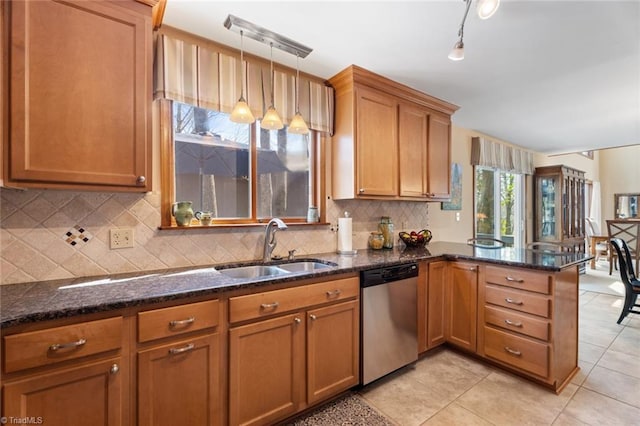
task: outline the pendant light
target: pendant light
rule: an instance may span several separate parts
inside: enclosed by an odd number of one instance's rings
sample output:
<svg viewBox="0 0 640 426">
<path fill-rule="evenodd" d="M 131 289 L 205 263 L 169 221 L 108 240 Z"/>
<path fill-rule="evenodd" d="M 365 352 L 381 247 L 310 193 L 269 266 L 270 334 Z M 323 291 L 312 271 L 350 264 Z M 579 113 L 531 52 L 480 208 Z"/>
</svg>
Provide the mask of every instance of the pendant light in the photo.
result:
<svg viewBox="0 0 640 426">
<path fill-rule="evenodd" d="M 237 123 L 247 123 L 245 124 L 253 123 L 255 119 L 244 97 L 244 87 L 246 80 L 245 69 L 243 57 L 243 32 L 241 29 L 240 34 L 240 63 L 242 71 L 241 91 L 241 95 L 232 112 L 230 116 L 230 121 Z"/>
<path fill-rule="evenodd" d="M 281 119 L 274 106 L 274 82 L 273 59 L 273 43 L 270 43 L 271 50 L 270 69 L 271 90 L 271 94 L 270 105 L 261 121 L 261 128 L 269 130 L 277 130 L 282 129 L 284 125 Z"/>
<path fill-rule="evenodd" d="M 288 127 L 288 132 L 294 134 L 309 134 L 309 129 L 299 110 L 299 56 L 300 55 L 296 54 L 296 77 L 295 94 L 296 112 Z"/>
</svg>

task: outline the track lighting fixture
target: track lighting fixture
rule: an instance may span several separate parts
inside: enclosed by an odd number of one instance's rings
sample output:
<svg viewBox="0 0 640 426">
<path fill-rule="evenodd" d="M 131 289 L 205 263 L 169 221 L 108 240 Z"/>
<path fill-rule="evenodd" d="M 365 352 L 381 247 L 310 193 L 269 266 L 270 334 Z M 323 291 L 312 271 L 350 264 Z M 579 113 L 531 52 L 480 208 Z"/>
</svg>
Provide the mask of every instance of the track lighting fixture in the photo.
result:
<svg viewBox="0 0 640 426">
<path fill-rule="evenodd" d="M 468 15 L 469 9 L 473 0 L 463 0 L 466 4 L 464 15 L 458 32 L 459 39 L 455 44 L 448 56 L 449 60 L 458 61 L 464 59 L 464 44 L 463 40 L 464 32 L 464 26 Z M 495 13 L 499 6 L 501 0 L 477 0 L 477 12 L 480 19 L 488 19 Z"/>
</svg>

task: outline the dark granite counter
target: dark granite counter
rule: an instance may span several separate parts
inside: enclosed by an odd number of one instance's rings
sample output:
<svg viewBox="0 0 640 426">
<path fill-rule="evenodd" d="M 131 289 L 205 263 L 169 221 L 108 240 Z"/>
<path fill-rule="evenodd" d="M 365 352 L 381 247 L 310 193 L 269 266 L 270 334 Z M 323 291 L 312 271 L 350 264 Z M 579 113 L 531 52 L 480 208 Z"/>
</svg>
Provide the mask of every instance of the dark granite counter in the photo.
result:
<svg viewBox="0 0 640 426">
<path fill-rule="evenodd" d="M 15 284 L 0 286 L 0 327 L 4 328 L 20 324 L 106 311 L 198 296 L 204 296 L 251 286 L 256 287 L 272 284 L 358 271 L 378 267 L 429 259 L 471 260 L 540 270 L 557 271 L 592 259 L 588 254 L 567 254 L 559 255 L 522 249 L 506 248 L 480 248 L 458 243 L 436 242 L 422 248 L 383 250 L 360 250 L 356 256 L 342 256 L 335 253 L 322 253 L 295 260 L 317 259 L 325 263 L 334 263 L 332 267 L 308 273 L 298 273 L 259 279 L 236 279 L 221 274 L 219 270 L 240 264 L 214 265 L 97 277 Z"/>
</svg>

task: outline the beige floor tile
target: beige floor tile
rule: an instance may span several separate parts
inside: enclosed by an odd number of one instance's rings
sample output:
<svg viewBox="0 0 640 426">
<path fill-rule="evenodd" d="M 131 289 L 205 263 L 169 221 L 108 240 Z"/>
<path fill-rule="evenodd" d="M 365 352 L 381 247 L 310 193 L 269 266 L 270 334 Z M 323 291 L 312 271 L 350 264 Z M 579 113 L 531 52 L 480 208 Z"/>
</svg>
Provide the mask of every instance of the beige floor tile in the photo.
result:
<svg viewBox="0 0 640 426">
<path fill-rule="evenodd" d="M 587 342 L 579 341 L 578 348 L 579 353 L 578 357 L 580 361 L 585 361 L 596 364 L 605 352 L 607 348 L 589 343 Z"/>
<path fill-rule="evenodd" d="M 366 402 L 392 421 L 403 426 L 418 426 L 436 413 L 451 401 L 445 403 L 437 392 L 421 383 L 409 377 L 405 374 L 394 374 L 367 386 L 360 391 L 360 395 Z"/>
<path fill-rule="evenodd" d="M 547 389 L 506 373 L 495 371 L 459 398 L 456 402 L 477 415 L 497 425 L 550 425 L 559 414 L 575 392 L 578 386 L 570 383 L 559 396 Z"/>
<path fill-rule="evenodd" d="M 598 362 L 598 366 L 617 371 L 628 375 L 640 379 L 640 346 L 635 354 L 624 353 L 609 349 L 603 355 Z"/>
<path fill-rule="evenodd" d="M 554 426 L 576 426 L 589 425 L 563 412 L 556 419 L 552 424 Z"/>
<path fill-rule="evenodd" d="M 491 426 L 492 424 L 473 413 L 456 403 L 452 403 L 425 422 L 422 426 L 449 426 L 453 425 L 460 426 Z"/>
<path fill-rule="evenodd" d="M 610 349 L 620 352 L 633 355 L 637 355 L 639 353 L 640 343 L 640 328 L 625 327 L 622 331 L 618 336 L 610 347 Z"/>
<path fill-rule="evenodd" d="M 576 385 L 581 385 L 586 379 L 589 373 L 593 368 L 595 364 L 583 360 L 579 360 L 578 366 L 579 364 L 580 369 L 572 379 L 571 382 Z"/>
<path fill-rule="evenodd" d="M 581 325 L 579 331 L 579 342 L 585 342 L 600 346 L 606 347 L 610 346 L 620 333 L 622 329 L 616 330 L 612 330 L 610 326 L 601 324 L 599 321 L 591 321 L 587 324 Z"/>
<path fill-rule="evenodd" d="M 640 417 L 640 409 L 584 388 L 580 388 L 574 396 L 565 409 L 563 413 L 590 425 L 626 426 L 628 425 L 637 424 Z"/>
<path fill-rule="evenodd" d="M 583 387 L 597 392 L 634 406 L 640 409 L 640 399 L 638 399 L 638 390 L 640 390 L 640 379 L 615 371 L 601 367 L 595 366 L 584 383 Z"/>
</svg>

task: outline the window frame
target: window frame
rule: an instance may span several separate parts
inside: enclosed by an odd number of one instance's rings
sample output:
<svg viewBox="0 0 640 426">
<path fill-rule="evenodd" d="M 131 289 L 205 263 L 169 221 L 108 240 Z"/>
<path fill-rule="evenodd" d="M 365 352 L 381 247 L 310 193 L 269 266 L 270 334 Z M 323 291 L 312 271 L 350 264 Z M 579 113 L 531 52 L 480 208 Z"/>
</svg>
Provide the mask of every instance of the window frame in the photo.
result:
<svg viewBox="0 0 640 426">
<path fill-rule="evenodd" d="M 513 213 L 514 219 L 514 237 L 513 247 L 524 247 L 525 243 L 526 225 L 525 215 L 526 209 L 526 199 L 525 194 L 526 180 L 524 174 L 511 171 L 506 171 L 498 168 L 474 165 L 473 170 L 473 202 L 474 210 L 473 233 L 474 237 L 478 237 L 477 232 L 477 216 L 478 212 L 477 199 L 477 174 L 478 170 L 489 170 L 493 172 L 494 204 L 493 208 L 494 216 L 492 219 L 494 227 L 492 238 L 502 239 L 500 219 L 501 221 L 500 186 L 500 173 L 509 173 L 515 175 L 517 181 L 515 185 L 514 198 L 515 201 Z"/>
<path fill-rule="evenodd" d="M 171 207 L 175 201 L 175 144 L 173 128 L 173 101 L 168 99 L 157 99 L 158 104 L 160 151 L 160 165 L 161 191 L 160 198 L 161 220 L 160 229 L 192 229 L 261 226 L 268 222 L 271 218 L 257 218 L 257 211 L 257 136 L 256 124 L 250 126 L 251 186 L 251 209 L 249 218 L 214 218 L 210 225 L 200 225 L 193 221 L 191 226 L 178 226 L 171 212 Z M 311 131 L 310 136 L 310 183 L 311 187 L 310 206 L 318 207 L 320 218 L 319 222 L 310 223 L 306 222 L 306 217 L 280 217 L 285 223 L 295 225 L 315 225 L 326 224 L 326 209 L 320 204 L 325 197 L 325 163 L 323 159 L 323 147 L 326 143 L 324 133 Z"/>
</svg>

